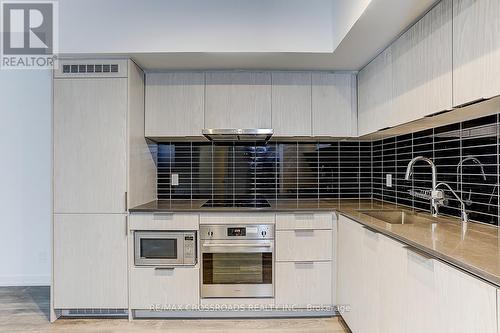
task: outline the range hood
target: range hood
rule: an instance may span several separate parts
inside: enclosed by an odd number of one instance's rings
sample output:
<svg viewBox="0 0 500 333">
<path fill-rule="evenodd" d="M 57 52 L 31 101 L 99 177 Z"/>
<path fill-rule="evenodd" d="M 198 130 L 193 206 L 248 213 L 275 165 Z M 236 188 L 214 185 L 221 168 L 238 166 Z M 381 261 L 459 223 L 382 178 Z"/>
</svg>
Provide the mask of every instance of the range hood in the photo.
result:
<svg viewBox="0 0 500 333">
<path fill-rule="evenodd" d="M 273 129 L 203 129 L 202 134 L 211 141 L 217 142 L 226 141 L 261 142 L 265 142 L 269 140 L 272 136 L 274 132 Z"/>
</svg>

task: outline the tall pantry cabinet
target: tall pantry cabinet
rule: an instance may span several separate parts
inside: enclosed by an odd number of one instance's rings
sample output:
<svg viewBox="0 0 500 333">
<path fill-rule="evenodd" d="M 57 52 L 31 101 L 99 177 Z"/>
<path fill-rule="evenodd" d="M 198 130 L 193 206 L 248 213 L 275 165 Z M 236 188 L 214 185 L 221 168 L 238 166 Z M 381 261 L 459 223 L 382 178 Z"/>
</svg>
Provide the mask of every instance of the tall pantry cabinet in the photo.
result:
<svg viewBox="0 0 500 333">
<path fill-rule="evenodd" d="M 156 199 L 155 184 L 156 178 L 155 157 L 144 137 L 144 73 L 130 60 L 81 60 L 61 60 L 59 68 L 54 72 L 53 89 L 53 212 L 53 271 L 52 302 L 54 310 L 97 309 L 128 309 L 127 293 L 127 208 Z"/>
</svg>

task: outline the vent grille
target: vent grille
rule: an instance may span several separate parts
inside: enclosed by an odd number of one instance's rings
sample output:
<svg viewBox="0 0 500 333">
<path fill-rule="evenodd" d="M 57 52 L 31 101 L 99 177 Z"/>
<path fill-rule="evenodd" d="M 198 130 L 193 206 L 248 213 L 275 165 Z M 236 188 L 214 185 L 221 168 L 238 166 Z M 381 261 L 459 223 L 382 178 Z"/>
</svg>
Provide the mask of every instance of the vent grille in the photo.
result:
<svg viewBox="0 0 500 333">
<path fill-rule="evenodd" d="M 86 308 L 84 309 L 66 309 L 61 312 L 62 316 L 77 317 L 119 317 L 128 316 L 128 309 L 100 309 Z"/>
<path fill-rule="evenodd" d="M 96 73 L 119 73 L 119 64 L 63 64 L 62 74 L 75 74 Z"/>
</svg>

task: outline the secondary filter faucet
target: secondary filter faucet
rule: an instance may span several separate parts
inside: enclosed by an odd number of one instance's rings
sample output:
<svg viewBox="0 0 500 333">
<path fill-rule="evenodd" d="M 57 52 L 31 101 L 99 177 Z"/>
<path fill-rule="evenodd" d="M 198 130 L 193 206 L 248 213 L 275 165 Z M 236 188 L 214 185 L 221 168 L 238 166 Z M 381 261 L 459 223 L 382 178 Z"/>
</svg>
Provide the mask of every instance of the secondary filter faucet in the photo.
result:
<svg viewBox="0 0 500 333">
<path fill-rule="evenodd" d="M 410 180 L 410 177 L 413 173 L 413 167 L 415 163 L 419 161 L 423 161 L 427 163 L 431 166 L 432 178 L 432 185 L 430 203 L 430 207 L 431 213 L 433 217 L 438 217 L 438 207 L 442 202 L 444 198 L 444 192 L 437 189 L 437 172 L 435 164 L 428 158 L 421 156 L 417 156 L 410 161 L 407 167 L 405 176 L 405 180 Z"/>
</svg>

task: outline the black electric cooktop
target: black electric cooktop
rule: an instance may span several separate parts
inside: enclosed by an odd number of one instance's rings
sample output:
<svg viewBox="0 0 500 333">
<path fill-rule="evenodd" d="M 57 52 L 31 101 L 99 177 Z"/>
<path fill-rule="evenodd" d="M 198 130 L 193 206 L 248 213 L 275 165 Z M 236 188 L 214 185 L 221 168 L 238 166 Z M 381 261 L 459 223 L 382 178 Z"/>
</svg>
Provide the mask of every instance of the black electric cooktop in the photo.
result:
<svg viewBox="0 0 500 333">
<path fill-rule="evenodd" d="M 203 208 L 211 208 L 209 207 L 219 208 L 267 208 L 271 207 L 270 203 L 265 199 L 248 199 L 242 200 L 238 199 L 234 200 L 224 199 L 211 199 L 202 205 Z"/>
</svg>

